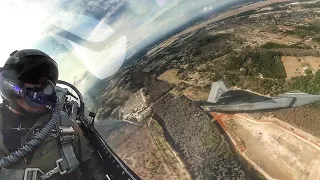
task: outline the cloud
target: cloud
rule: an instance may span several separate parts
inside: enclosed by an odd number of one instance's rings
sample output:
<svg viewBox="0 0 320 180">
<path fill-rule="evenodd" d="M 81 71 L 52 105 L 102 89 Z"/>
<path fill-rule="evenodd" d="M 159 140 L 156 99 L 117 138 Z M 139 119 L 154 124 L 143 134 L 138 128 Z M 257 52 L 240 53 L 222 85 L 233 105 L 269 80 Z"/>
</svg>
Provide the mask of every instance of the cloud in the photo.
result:
<svg viewBox="0 0 320 180">
<path fill-rule="evenodd" d="M 167 0 L 155 0 L 158 4 L 161 8 L 163 5 L 164 5 Z"/>
<path fill-rule="evenodd" d="M 118 19 L 121 14 L 127 10 L 128 5 L 128 1 L 126 0 L 93 0 L 89 1 L 85 0 L 76 0 L 74 1 L 68 1 L 62 6 L 62 10 L 69 12 L 72 11 L 73 13 L 82 14 L 88 16 L 90 16 L 97 19 L 101 19 L 103 18 L 107 20 L 107 23 L 112 23 Z"/>
</svg>

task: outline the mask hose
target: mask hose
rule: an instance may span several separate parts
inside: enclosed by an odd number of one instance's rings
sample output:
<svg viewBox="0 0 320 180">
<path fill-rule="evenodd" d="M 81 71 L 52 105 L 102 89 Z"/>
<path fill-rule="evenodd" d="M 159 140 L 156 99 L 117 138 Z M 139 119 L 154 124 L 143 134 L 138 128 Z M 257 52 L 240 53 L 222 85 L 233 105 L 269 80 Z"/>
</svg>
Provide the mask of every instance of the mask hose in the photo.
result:
<svg viewBox="0 0 320 180">
<path fill-rule="evenodd" d="M 34 151 L 40 144 L 49 134 L 56 126 L 59 120 L 60 116 L 60 111 L 62 110 L 63 106 L 63 102 L 61 102 L 61 99 L 58 99 L 55 104 L 54 109 L 52 115 L 50 119 L 47 123 L 44 128 L 43 128 L 32 137 L 30 141 L 27 142 L 24 146 L 13 152 L 9 155 L 0 159 L 0 169 L 3 168 L 7 168 L 17 163 L 24 158 L 30 153 Z"/>
</svg>

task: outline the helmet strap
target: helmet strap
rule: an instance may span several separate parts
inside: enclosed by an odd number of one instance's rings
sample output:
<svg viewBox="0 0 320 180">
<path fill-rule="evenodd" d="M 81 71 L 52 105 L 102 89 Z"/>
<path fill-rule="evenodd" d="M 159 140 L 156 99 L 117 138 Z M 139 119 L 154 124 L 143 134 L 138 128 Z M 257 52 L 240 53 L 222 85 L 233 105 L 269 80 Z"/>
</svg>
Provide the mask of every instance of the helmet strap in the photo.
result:
<svg viewBox="0 0 320 180">
<path fill-rule="evenodd" d="M 15 113 L 17 112 L 22 115 L 26 115 L 28 112 L 16 103 L 11 101 L 10 100 L 8 104 L 6 104 L 6 107 L 11 111 Z"/>
<path fill-rule="evenodd" d="M 15 113 L 18 112 L 19 114 L 24 115 L 37 115 L 42 114 L 48 111 L 49 110 L 46 110 L 42 112 L 29 112 L 20 106 L 18 103 L 10 101 L 7 105 L 6 103 L 6 107 L 11 111 Z M 16 112 L 14 112 L 15 110 Z"/>
</svg>

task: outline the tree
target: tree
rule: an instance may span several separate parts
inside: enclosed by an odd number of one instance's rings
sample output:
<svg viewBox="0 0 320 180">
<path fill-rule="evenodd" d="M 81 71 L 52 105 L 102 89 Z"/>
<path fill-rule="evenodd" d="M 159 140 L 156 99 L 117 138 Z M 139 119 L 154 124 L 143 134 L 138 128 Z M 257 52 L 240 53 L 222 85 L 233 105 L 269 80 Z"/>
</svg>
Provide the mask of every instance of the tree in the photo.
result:
<svg viewBox="0 0 320 180">
<path fill-rule="evenodd" d="M 306 69 L 305 72 L 305 74 L 310 75 L 308 74 L 312 74 L 312 70 L 308 69 Z"/>
<path fill-rule="evenodd" d="M 315 72 L 315 82 L 318 84 L 320 84 L 320 70 L 317 70 L 316 74 Z"/>
</svg>

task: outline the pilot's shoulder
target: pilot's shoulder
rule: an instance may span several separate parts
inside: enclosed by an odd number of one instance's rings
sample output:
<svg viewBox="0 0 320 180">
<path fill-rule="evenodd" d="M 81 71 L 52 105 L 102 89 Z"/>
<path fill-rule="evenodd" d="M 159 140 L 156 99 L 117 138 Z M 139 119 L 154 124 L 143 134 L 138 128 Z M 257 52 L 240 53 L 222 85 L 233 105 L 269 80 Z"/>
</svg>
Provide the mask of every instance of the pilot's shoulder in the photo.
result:
<svg viewBox="0 0 320 180">
<path fill-rule="evenodd" d="M 60 125 L 65 126 L 69 126 L 73 127 L 73 129 L 77 132 L 81 131 L 80 128 L 76 122 L 71 119 L 67 114 L 66 112 L 62 111 L 61 110 L 60 117 Z"/>
<path fill-rule="evenodd" d="M 3 124 L 2 120 L 3 121 L 2 113 L 2 109 L 6 107 L 5 106 L 2 102 L 0 105 L 0 129 L 2 129 L 2 122 Z"/>
<path fill-rule="evenodd" d="M 7 106 L 3 103 L 0 103 L 0 109 L 6 108 L 4 107 Z M 0 110 L 0 115 L 2 113 Z"/>
</svg>

